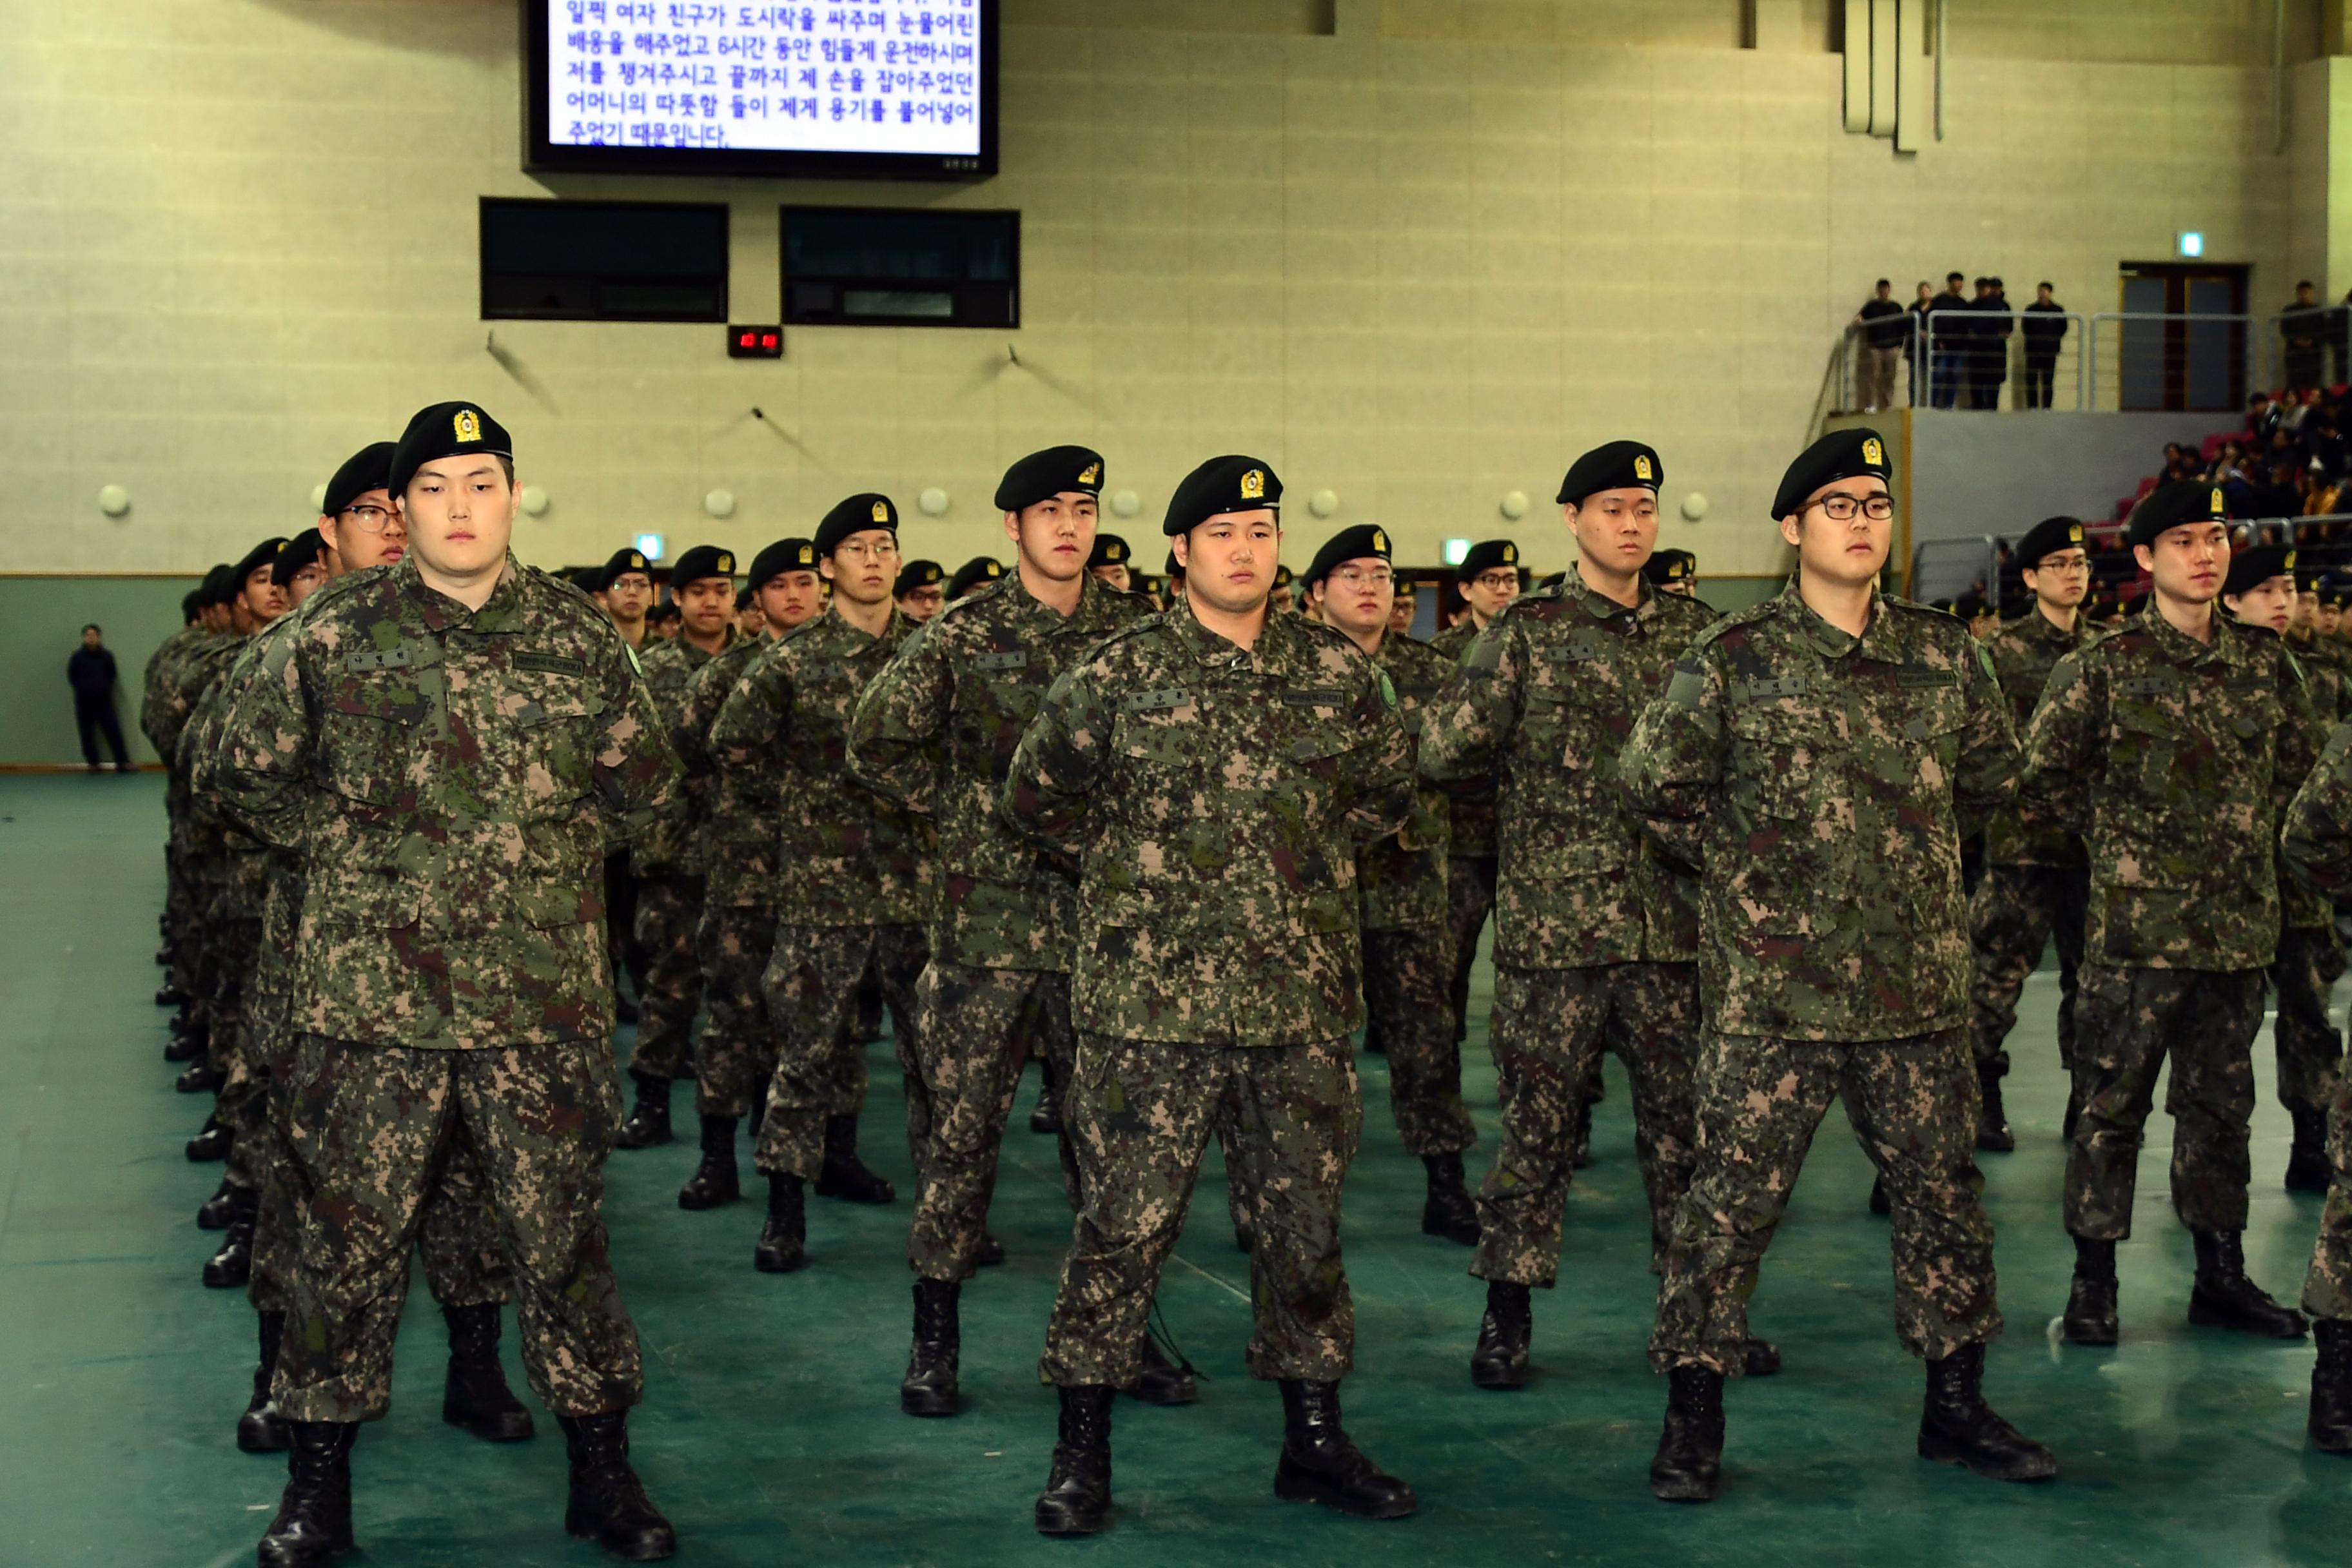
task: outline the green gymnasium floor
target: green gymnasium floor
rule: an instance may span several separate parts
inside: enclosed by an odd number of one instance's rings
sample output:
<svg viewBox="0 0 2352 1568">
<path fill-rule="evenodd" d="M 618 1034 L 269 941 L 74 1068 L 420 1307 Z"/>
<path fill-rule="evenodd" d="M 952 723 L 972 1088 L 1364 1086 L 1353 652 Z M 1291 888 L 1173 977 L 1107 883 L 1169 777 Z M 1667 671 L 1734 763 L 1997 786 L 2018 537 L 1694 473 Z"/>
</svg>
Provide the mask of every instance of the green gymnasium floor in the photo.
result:
<svg viewBox="0 0 2352 1568">
<path fill-rule="evenodd" d="M 2059 1108 L 2048 973 L 2030 990 L 2011 1103 L 2023 1148 L 1986 1161 L 2010 1329 L 1990 1363 L 1993 1400 L 2062 1458 L 2055 1485 L 2006 1488 L 1913 1457 L 1920 1373 L 1892 1338 L 1884 1223 L 1864 1212 L 1869 1170 L 1834 1110 L 1763 1278 L 1755 1321 L 1787 1353 L 1784 1375 L 1732 1388 L 1725 1499 L 1703 1510 L 1655 1504 L 1643 1485 L 1664 1394 L 1642 1361 L 1652 1293 L 1623 1081 L 1613 1067 L 1593 1166 L 1571 1194 L 1564 1286 L 1538 1300 L 1536 1387 L 1512 1395 L 1474 1390 L 1464 1369 L 1483 1300 L 1460 1249 L 1417 1234 L 1419 1168 L 1397 1145 L 1379 1059 L 1365 1058 L 1366 1136 L 1348 1201 L 1360 1365 L 1345 1395 L 1356 1436 L 1421 1493 L 1417 1519 L 1374 1525 L 1273 1500 L 1268 1484 L 1281 1416 L 1275 1391 L 1244 1375 L 1247 1270 L 1231 1246 L 1214 1172 L 1162 1293 L 1169 1322 L 1209 1379 L 1193 1408 L 1118 1407 L 1116 1528 L 1093 1542 L 1044 1542 L 1028 1524 L 1054 1434 L 1054 1401 L 1032 1370 L 1066 1229 L 1049 1142 L 1014 1129 L 993 1224 L 1013 1256 L 965 1293 L 964 1416 L 919 1423 L 896 1410 L 908 1317 L 905 1204 L 866 1210 L 812 1199 L 812 1270 L 775 1279 L 749 1268 L 756 1206 L 688 1215 L 672 1199 L 694 1156 L 688 1143 L 613 1158 L 609 1213 L 624 1286 L 645 1338 L 649 1393 L 634 1426 L 639 1467 L 681 1535 L 680 1562 L 717 1564 L 1305 1563 L 1916 1564 L 2343 1563 L 2352 1534 L 2352 1462 L 2308 1454 L 2301 1436 L 2310 1347 L 2248 1342 L 2185 1326 L 2189 1248 L 2164 1198 L 2168 1123 L 2158 1116 L 2142 1168 L 2140 1237 L 2123 1250 L 2125 1344 L 2106 1353 L 2053 1348 L 2072 1255 L 2057 1222 Z M 278 1460 L 237 1453 L 231 1432 L 249 1381 L 254 1321 L 240 1293 L 203 1290 L 196 1271 L 215 1242 L 192 1219 L 218 1174 L 181 1156 L 200 1109 L 172 1091 L 152 966 L 163 818 L 155 778 L 0 777 L 0 1474 L 8 1478 L 0 1563 L 211 1565 L 247 1563 L 283 1478 Z M 610 1561 L 561 1534 L 563 1454 L 551 1420 L 532 1443 L 492 1448 L 438 1423 L 441 1323 L 419 1285 L 391 1414 L 356 1449 L 358 1563 L 515 1565 Z M 2251 1265 L 2278 1295 L 2297 1291 L 2318 1205 L 2279 1191 L 2287 1132 L 2263 1070 Z M 878 1047 L 866 1154 L 907 1189 L 887 1046 Z M 1469 1089 L 1490 1130 L 1494 1075 L 1474 1037 Z"/>
</svg>

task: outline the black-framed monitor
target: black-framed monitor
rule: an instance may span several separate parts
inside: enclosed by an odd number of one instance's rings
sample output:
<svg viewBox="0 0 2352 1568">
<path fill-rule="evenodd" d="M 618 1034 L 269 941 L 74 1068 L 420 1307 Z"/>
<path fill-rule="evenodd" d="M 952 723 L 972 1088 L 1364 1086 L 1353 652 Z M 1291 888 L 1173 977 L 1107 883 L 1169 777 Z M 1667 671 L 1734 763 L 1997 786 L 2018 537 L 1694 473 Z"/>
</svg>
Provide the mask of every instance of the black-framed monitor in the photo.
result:
<svg viewBox="0 0 2352 1568">
<path fill-rule="evenodd" d="M 589 172 L 719 176 L 970 180 L 997 172 L 997 0 L 808 0 L 796 4 L 709 0 L 523 0 L 524 165 L 533 172 Z"/>
</svg>

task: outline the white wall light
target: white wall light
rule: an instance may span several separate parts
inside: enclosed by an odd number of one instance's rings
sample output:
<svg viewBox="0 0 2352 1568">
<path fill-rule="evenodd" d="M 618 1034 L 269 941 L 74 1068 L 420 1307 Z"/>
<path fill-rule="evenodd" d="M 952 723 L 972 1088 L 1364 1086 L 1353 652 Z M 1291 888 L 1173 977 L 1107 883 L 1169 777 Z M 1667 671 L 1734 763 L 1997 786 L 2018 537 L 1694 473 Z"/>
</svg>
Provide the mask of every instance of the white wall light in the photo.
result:
<svg viewBox="0 0 2352 1568">
<path fill-rule="evenodd" d="M 1508 520 L 1517 521 L 1526 514 L 1529 506 L 1528 498 L 1523 490 L 1514 489 L 1507 492 L 1500 499 L 1499 509 L 1502 515 Z"/>
<path fill-rule="evenodd" d="M 1318 518 L 1327 518 L 1334 514 L 1340 504 L 1335 490 L 1326 488 L 1315 491 L 1308 500 L 1309 511 Z"/>
<path fill-rule="evenodd" d="M 714 519 L 724 519 L 732 515 L 736 508 L 736 499 L 732 491 L 722 488 L 713 488 L 703 498 L 703 510 Z"/>
<path fill-rule="evenodd" d="M 1130 518 L 1137 515 L 1140 508 L 1139 497 L 1135 490 L 1129 489 L 1118 491 L 1111 497 L 1111 506 L 1114 512 L 1121 518 Z"/>
<path fill-rule="evenodd" d="M 131 504 L 130 494 L 121 485 L 107 484 L 98 493 L 98 505 L 102 513 L 110 518 L 121 518 L 128 512 Z"/>
<path fill-rule="evenodd" d="M 1682 516 L 1687 521 L 1696 522 L 1706 517 L 1710 506 L 1708 499 L 1702 493 L 1694 491 L 1688 494 L 1682 500 L 1679 509 Z"/>
<path fill-rule="evenodd" d="M 1446 564 L 1458 566 L 1465 559 L 1473 542 L 1466 538 L 1449 538 L 1444 542 L 1443 555 Z"/>
<path fill-rule="evenodd" d="M 634 541 L 635 548 L 651 562 L 657 562 L 663 558 L 665 542 L 663 534 L 648 532 L 638 534 Z"/>
<path fill-rule="evenodd" d="M 525 514 L 536 518 L 545 514 L 550 505 L 550 500 L 545 490 L 539 486 L 528 485 L 521 489 L 518 499 L 520 509 Z"/>
<path fill-rule="evenodd" d="M 934 517 L 941 516 L 948 511 L 950 504 L 950 495 L 944 489 L 936 486 L 924 489 L 918 497 L 919 507 L 925 515 Z"/>
<path fill-rule="evenodd" d="M 322 513 L 326 497 L 327 488 L 323 482 L 315 486 L 310 493 L 310 502 L 311 510 L 317 513 Z"/>
</svg>

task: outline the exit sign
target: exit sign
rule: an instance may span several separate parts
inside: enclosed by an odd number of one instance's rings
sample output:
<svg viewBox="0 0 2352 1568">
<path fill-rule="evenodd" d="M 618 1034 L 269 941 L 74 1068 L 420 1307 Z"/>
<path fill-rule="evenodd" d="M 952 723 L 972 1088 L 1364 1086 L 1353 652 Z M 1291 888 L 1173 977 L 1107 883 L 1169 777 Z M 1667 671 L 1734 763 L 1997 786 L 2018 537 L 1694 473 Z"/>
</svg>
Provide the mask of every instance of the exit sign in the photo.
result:
<svg viewBox="0 0 2352 1568">
<path fill-rule="evenodd" d="M 730 357 L 746 358 L 781 358 L 782 354 L 782 335 L 781 325 L 730 325 L 728 329 L 728 352 Z"/>
</svg>

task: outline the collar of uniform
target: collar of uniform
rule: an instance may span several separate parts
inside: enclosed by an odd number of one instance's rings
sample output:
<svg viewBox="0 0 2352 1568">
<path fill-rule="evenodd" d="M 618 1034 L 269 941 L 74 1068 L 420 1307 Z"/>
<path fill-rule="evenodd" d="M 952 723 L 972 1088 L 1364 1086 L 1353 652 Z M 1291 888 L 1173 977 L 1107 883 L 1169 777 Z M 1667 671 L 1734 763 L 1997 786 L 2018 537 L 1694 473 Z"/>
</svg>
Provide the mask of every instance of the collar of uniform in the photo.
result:
<svg viewBox="0 0 2352 1568">
<path fill-rule="evenodd" d="M 2037 603 L 2025 612 L 2033 624 L 2033 631 L 2038 639 L 2062 648 L 2071 649 L 2083 640 L 2086 621 L 2079 613 L 2073 629 L 2062 628 L 2042 611 Z"/>
<path fill-rule="evenodd" d="M 1802 599 L 1797 575 L 1792 574 L 1781 594 L 1801 636 L 1825 658 L 1838 658 L 1861 648 L 1864 656 L 1898 663 L 1901 657 L 1881 647 L 1886 637 L 1887 611 L 1883 596 L 1874 590 L 1864 631 L 1859 638 L 1825 620 Z"/>
<path fill-rule="evenodd" d="M 1200 664 L 1235 667 L 1246 665 L 1262 673 L 1285 667 L 1292 633 L 1284 624 L 1288 617 L 1274 611 L 1269 604 L 1262 630 L 1249 650 L 1205 626 L 1198 618 L 1188 597 L 1181 610 L 1170 612 L 1165 619 Z"/>
<path fill-rule="evenodd" d="M 1653 618 L 1656 609 L 1657 590 L 1645 581 L 1636 576 L 1637 600 L 1635 605 L 1628 606 L 1594 590 L 1583 581 L 1580 571 L 1572 566 L 1562 584 L 1563 594 L 1594 617 L 1604 621 L 1629 615 L 1639 620 Z"/>
<path fill-rule="evenodd" d="M 2146 624 L 2147 632 L 2169 658 L 2192 667 L 2216 659 L 2235 662 L 2241 643 L 2231 636 L 2227 616 L 2217 599 L 2213 605 L 2213 637 L 2210 643 L 2200 642 L 2178 629 L 2152 602 L 2138 617 Z"/>
<path fill-rule="evenodd" d="M 392 582 L 396 590 L 417 605 L 426 627 L 437 635 L 461 626 L 484 634 L 520 631 L 521 627 L 520 572 L 509 552 L 491 594 L 479 609 L 471 609 L 424 583 L 412 551 L 392 568 Z"/>
</svg>

